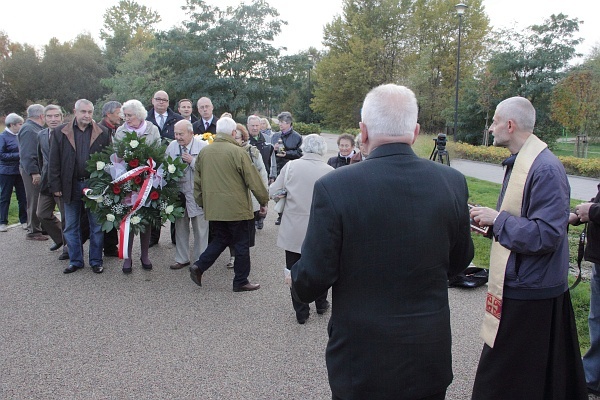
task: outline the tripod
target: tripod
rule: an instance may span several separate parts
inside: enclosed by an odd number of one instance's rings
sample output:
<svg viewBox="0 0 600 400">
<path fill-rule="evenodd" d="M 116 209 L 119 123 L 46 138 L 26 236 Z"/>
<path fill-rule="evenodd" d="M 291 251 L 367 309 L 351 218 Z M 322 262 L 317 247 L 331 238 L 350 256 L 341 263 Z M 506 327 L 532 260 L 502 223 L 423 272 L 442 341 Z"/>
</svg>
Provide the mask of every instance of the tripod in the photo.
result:
<svg viewBox="0 0 600 400">
<path fill-rule="evenodd" d="M 438 143 L 437 139 L 433 139 L 435 142 L 434 147 L 431 154 L 429 158 L 430 160 L 438 162 L 450 166 L 449 152 L 445 149 L 445 146 L 442 146 L 438 145 Z"/>
</svg>

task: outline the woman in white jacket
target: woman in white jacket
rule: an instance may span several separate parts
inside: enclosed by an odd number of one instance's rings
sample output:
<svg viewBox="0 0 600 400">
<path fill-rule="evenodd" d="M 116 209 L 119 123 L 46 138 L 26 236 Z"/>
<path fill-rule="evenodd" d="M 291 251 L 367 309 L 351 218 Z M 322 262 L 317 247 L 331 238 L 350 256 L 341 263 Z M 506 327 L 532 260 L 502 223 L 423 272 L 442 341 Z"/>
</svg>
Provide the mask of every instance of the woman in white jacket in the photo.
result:
<svg viewBox="0 0 600 400">
<path fill-rule="evenodd" d="M 286 261 L 286 281 L 289 285 L 289 269 L 301 258 L 301 247 L 305 237 L 309 219 L 314 185 L 319 178 L 333 170 L 322 158 L 328 149 L 324 139 L 315 133 L 304 137 L 302 144 L 303 156 L 299 159 L 288 162 L 283 168 L 276 180 L 269 188 L 269 193 L 272 197 L 283 189 L 287 190 L 285 206 L 278 235 L 277 246 L 285 249 Z M 292 301 L 298 323 L 304 324 L 309 316 L 309 305 L 298 302 L 292 297 Z M 317 313 L 324 314 L 330 306 L 327 300 L 327 291 L 315 301 Z"/>
</svg>

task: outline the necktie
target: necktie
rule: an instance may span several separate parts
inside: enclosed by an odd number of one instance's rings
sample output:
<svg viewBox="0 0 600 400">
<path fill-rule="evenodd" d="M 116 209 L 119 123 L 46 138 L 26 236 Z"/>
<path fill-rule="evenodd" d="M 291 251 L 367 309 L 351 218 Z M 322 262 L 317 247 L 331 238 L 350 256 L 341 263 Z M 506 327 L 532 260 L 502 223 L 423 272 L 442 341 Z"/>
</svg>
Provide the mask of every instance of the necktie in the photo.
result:
<svg viewBox="0 0 600 400">
<path fill-rule="evenodd" d="M 162 115 L 159 115 L 159 126 L 162 131 L 164 124 L 164 115 L 160 114 Z"/>
<path fill-rule="evenodd" d="M 205 122 L 205 130 L 208 131 L 208 127 L 209 129 L 210 123 L 209 122 Z"/>
</svg>

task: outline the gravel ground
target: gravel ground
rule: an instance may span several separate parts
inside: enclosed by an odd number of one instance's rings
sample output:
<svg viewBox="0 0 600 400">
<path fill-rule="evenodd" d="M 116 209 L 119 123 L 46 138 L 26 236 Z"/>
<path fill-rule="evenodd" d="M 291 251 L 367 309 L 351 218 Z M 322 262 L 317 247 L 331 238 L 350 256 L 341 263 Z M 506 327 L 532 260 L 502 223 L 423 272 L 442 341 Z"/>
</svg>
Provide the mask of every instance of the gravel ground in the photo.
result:
<svg viewBox="0 0 600 400">
<path fill-rule="evenodd" d="M 251 250 L 252 268 L 250 280 L 261 284 L 261 289 L 254 292 L 232 293 L 233 271 L 225 268 L 229 256 L 226 251 L 204 276 L 202 288 L 190 281 L 188 269 L 173 271 L 167 267 L 173 262 L 174 250 L 169 240 L 169 229 L 164 227 L 160 243 L 149 251 L 154 270 L 143 271 L 139 262 L 139 243 L 134 246 L 134 272 L 128 276 L 121 273 L 121 261 L 112 257 L 105 260 L 105 273 L 94 275 L 89 267 L 67 276 L 61 272 L 69 263 L 57 260 L 59 253 L 47 250 L 51 243 L 26 241 L 24 231 L 17 226 L 0 235 L 0 305 L 0 399 L 330 399 L 324 355 L 327 340 L 326 329 L 330 313 L 318 316 L 314 310 L 305 326 L 297 324 L 287 288 L 283 283 L 284 251 L 276 247 L 275 215 L 271 211 L 262 231 L 257 232 L 257 245 Z M 469 399 L 482 342 L 479 333 L 486 287 L 471 290 L 449 289 L 452 318 L 454 381 L 448 390 L 447 400 Z M 326 136 L 331 149 L 335 150 L 335 136 Z"/>
</svg>

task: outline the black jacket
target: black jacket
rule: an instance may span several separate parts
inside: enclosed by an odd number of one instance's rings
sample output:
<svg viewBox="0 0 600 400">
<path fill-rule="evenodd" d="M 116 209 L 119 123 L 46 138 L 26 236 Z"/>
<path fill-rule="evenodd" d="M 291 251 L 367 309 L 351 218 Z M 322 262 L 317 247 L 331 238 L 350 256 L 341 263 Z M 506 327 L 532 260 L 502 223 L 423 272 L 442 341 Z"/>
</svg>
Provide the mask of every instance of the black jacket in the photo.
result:
<svg viewBox="0 0 600 400">
<path fill-rule="evenodd" d="M 75 168 L 76 162 L 76 151 L 73 124 L 71 122 L 55 128 L 51 141 L 50 148 L 50 154 L 48 176 L 49 187 L 51 193 L 62 192 L 62 198 L 65 203 L 70 203 L 75 189 L 77 168 Z M 103 127 L 94 122 L 93 123 L 90 145 L 90 155 L 103 150 L 106 146 L 110 145 L 111 139 L 105 127 Z"/>
<path fill-rule="evenodd" d="M 589 210 L 589 216 L 590 220 L 588 224 L 587 239 L 587 245 L 585 251 L 585 260 L 599 264 L 600 264 L 600 183 L 598 186 L 599 191 L 595 198 L 591 201 L 594 203 Z"/>
<path fill-rule="evenodd" d="M 183 119 L 183 118 L 180 114 L 176 113 L 170 108 L 167 109 L 167 118 L 163 126 L 162 131 L 159 125 L 155 118 L 155 112 L 153 107 L 149 111 L 146 119 L 156 125 L 159 130 L 161 137 L 166 139 L 173 140 L 174 138 L 174 127 L 175 123 Z"/>
<path fill-rule="evenodd" d="M 195 135 L 206 133 L 204 132 L 209 132 L 213 134 L 216 134 L 216 124 L 219 118 L 213 115 L 213 118 L 207 130 L 206 128 L 202 119 L 203 118 L 198 118 L 198 120 L 197 121 L 193 123 L 193 130 Z"/>
<path fill-rule="evenodd" d="M 332 286 L 332 310 L 328 328 L 329 341 L 326 352 L 326 362 L 333 396 L 346 399 L 417 399 L 444 391 L 452 380 L 451 334 L 447 279 L 465 269 L 473 257 L 473 245 L 469 227 L 468 189 L 465 177 L 453 168 L 418 157 L 407 144 L 395 143 L 382 145 L 373 150 L 366 161 L 335 170 L 320 178 L 315 184 L 307 233 L 301 249 L 302 258 L 291 269 L 293 295 L 302 302 L 310 303 Z M 348 196 L 351 187 L 362 188 Z"/>
<path fill-rule="evenodd" d="M 283 167 L 287 162 L 291 160 L 298 159 L 302 156 L 302 151 L 300 147 L 302 144 L 302 136 L 293 129 L 287 134 L 282 136 L 282 132 L 277 132 L 272 135 L 271 142 L 274 146 L 281 137 L 283 144 L 285 148 L 286 155 L 283 157 L 276 157 L 277 171 L 277 175 L 279 175 Z"/>
<path fill-rule="evenodd" d="M 327 162 L 327 164 L 331 166 L 335 169 L 340 168 L 338 167 L 346 166 L 350 164 L 351 158 L 354 154 L 348 157 L 345 157 L 341 156 L 338 152 L 338 155 L 330 158 Z"/>
</svg>

